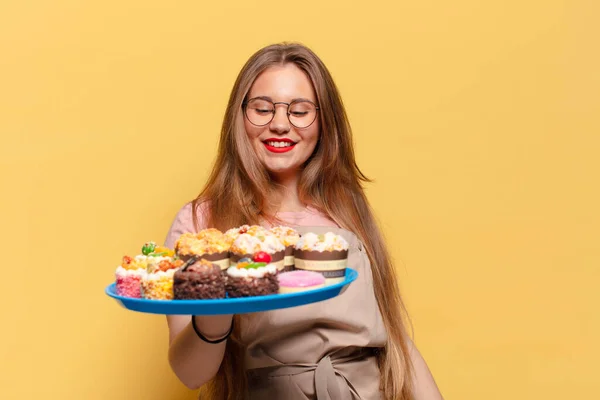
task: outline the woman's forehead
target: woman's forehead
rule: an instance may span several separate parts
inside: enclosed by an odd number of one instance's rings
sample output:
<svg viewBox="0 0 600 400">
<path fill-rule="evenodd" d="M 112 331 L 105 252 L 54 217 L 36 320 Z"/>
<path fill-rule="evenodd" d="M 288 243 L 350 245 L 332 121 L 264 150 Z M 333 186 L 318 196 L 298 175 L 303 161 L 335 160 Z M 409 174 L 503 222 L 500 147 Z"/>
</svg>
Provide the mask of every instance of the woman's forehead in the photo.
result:
<svg viewBox="0 0 600 400">
<path fill-rule="evenodd" d="M 274 66 L 267 69 L 257 77 L 252 86 L 249 93 L 249 98 L 260 97 L 270 98 L 273 102 L 290 102 L 296 99 L 307 99 L 316 102 L 315 92 L 311 81 L 306 73 L 293 64 L 287 64 L 283 66 Z"/>
</svg>

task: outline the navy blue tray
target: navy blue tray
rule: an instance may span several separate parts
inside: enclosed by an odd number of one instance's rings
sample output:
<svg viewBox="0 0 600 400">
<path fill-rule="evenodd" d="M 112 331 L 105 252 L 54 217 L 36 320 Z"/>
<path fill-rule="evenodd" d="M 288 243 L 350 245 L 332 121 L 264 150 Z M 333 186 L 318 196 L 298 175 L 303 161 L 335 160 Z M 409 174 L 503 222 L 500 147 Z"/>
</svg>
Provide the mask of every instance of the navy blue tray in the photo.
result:
<svg viewBox="0 0 600 400">
<path fill-rule="evenodd" d="M 105 291 L 107 295 L 113 298 L 120 304 L 127 309 L 134 311 L 145 313 L 169 315 L 207 315 L 230 314 L 240 314 L 287 308 L 318 302 L 332 298 L 344 292 L 349 285 L 358 277 L 358 271 L 347 267 L 344 281 L 321 288 L 295 293 L 248 297 L 242 298 L 233 298 L 202 300 L 163 300 L 135 299 L 116 295 L 116 284 L 113 283 L 106 287 Z"/>
</svg>

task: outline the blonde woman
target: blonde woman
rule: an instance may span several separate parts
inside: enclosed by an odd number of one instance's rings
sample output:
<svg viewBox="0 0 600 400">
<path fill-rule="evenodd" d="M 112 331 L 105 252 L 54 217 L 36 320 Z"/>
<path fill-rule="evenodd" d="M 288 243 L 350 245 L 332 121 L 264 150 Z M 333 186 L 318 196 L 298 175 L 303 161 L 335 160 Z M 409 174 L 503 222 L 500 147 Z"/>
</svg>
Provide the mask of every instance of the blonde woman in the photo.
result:
<svg viewBox="0 0 600 400">
<path fill-rule="evenodd" d="M 169 362 L 179 379 L 190 388 L 206 387 L 209 399 L 316 399 L 320 400 L 373 399 L 401 400 L 442 398 L 424 361 L 408 337 L 403 324 L 403 305 L 390 257 L 362 188 L 367 179 L 356 165 L 350 127 L 339 93 L 327 68 L 311 50 L 299 44 L 277 44 L 260 49 L 246 63 L 235 82 L 224 117 L 217 158 L 209 180 L 199 196 L 179 211 L 164 243 L 171 248 L 179 235 L 210 227 L 224 230 L 245 224 L 289 225 L 301 232 L 334 232 L 345 237 L 350 244 L 349 266 L 359 271 L 359 277 L 345 293 L 331 300 L 306 306 L 247 315 L 201 316 L 167 316 L 170 337 Z"/>
</svg>

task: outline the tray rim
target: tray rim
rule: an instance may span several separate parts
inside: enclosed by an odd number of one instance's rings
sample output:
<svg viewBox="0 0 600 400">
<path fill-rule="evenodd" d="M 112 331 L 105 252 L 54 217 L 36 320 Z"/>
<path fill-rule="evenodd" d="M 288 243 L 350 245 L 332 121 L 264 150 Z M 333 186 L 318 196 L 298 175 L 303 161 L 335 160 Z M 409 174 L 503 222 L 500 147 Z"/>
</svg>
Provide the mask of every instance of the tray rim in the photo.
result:
<svg viewBox="0 0 600 400">
<path fill-rule="evenodd" d="M 237 298 L 211 299 L 189 300 L 162 300 L 135 298 L 120 296 L 116 294 L 116 281 L 105 287 L 105 294 L 114 299 L 124 307 L 129 310 L 143 313 L 168 314 L 163 312 L 144 311 L 128 307 L 128 304 L 144 308 L 154 305 L 158 307 L 169 307 L 172 305 L 177 308 L 186 307 L 208 307 L 212 306 L 221 307 L 229 306 L 234 307 L 237 305 L 244 307 L 260 306 L 275 300 L 282 303 L 280 307 L 269 308 L 262 311 L 293 307 L 323 301 L 337 296 L 343 293 L 347 287 L 357 279 L 359 274 L 357 270 L 347 267 L 345 278 L 342 282 L 335 283 L 321 288 L 313 289 L 294 293 L 278 294 Z M 292 305 L 285 305 L 285 301 L 297 303 Z M 239 313 L 247 313 L 255 311 L 243 311 Z M 308 301 L 303 303 L 303 299 Z"/>
</svg>

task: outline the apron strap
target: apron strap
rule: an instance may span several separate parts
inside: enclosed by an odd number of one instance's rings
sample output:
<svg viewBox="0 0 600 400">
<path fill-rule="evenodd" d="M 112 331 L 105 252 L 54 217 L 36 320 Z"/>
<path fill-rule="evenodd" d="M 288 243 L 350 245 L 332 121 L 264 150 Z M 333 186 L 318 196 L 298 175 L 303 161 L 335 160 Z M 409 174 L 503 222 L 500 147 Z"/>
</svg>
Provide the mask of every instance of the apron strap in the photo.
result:
<svg viewBox="0 0 600 400">
<path fill-rule="evenodd" d="M 342 398 L 335 371 L 329 356 L 324 356 L 316 366 L 314 379 L 317 397 L 318 400 L 342 400 Z M 349 390 L 346 384 L 346 388 Z"/>
<path fill-rule="evenodd" d="M 317 364 L 285 364 L 277 366 L 252 369 L 248 371 L 249 376 L 253 379 L 275 378 L 285 376 L 291 376 L 309 372 L 314 373 L 314 381 L 317 400 L 341 400 L 352 397 L 353 390 L 346 379 L 337 370 L 335 366 L 339 364 L 348 363 L 369 356 L 374 356 L 374 351 L 370 348 L 363 348 L 347 356 L 336 358 L 332 358 L 328 355 L 324 356 Z M 335 375 L 340 375 L 343 379 L 344 383 L 343 388 Z M 342 393 L 348 394 L 342 397 Z"/>
</svg>

